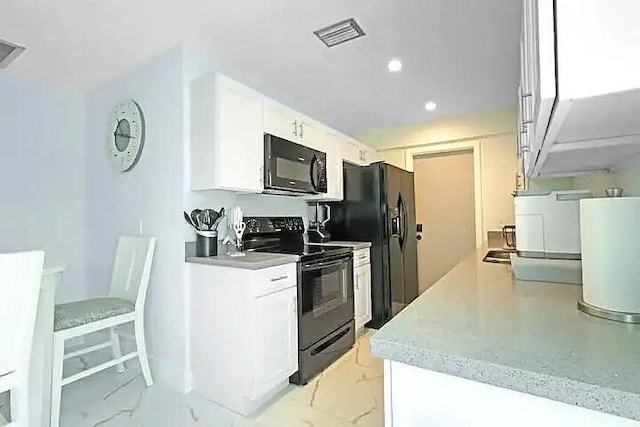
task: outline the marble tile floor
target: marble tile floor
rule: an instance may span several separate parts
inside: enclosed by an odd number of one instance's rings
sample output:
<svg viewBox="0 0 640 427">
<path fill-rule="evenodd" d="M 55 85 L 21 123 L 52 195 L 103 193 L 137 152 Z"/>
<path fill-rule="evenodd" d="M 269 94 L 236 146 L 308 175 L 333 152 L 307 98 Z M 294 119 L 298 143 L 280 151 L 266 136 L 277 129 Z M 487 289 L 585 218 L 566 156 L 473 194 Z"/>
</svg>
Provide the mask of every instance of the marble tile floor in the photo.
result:
<svg viewBox="0 0 640 427">
<path fill-rule="evenodd" d="M 354 348 L 304 387 L 291 385 L 274 402 L 252 418 L 243 417 L 219 405 L 195 394 L 184 395 L 159 384 L 147 389 L 135 362 L 122 374 L 116 374 L 113 368 L 63 388 L 61 427 L 188 427 L 192 426 L 255 427 L 334 427 L 361 426 L 370 427 L 383 426 L 383 361 L 370 356 L 369 339 L 373 331 L 368 329 L 358 340 Z M 90 364 L 78 358 L 74 366 L 64 367 L 72 371 L 85 368 Z"/>
</svg>

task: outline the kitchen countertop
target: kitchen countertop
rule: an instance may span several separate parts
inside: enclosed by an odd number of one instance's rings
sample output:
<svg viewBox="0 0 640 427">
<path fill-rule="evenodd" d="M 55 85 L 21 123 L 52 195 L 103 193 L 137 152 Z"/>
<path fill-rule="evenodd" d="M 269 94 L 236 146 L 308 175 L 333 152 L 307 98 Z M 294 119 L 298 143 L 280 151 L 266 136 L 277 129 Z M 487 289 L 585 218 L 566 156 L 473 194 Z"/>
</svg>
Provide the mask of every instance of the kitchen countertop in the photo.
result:
<svg viewBox="0 0 640 427">
<path fill-rule="evenodd" d="M 326 243 L 308 243 L 312 245 L 333 246 L 344 246 L 353 248 L 354 250 L 358 250 L 368 248 L 372 246 L 371 242 L 366 242 L 346 241 L 330 241 Z"/>
<path fill-rule="evenodd" d="M 539 282 L 516 281 L 509 266 L 481 262 L 487 248 L 483 247 L 469 256 L 370 338 L 372 354 L 381 358 L 468 379 L 640 421 L 640 325 L 630 325 L 592 317 L 577 310 L 576 303 L 583 293 L 580 285 Z"/>
<path fill-rule="evenodd" d="M 188 257 L 184 260 L 189 263 L 193 263 L 253 270 L 257 270 L 291 263 L 296 263 L 300 257 L 296 255 L 252 252 L 245 252 L 245 256 L 239 257 L 232 257 L 226 254 L 221 254 L 214 257 Z"/>
</svg>

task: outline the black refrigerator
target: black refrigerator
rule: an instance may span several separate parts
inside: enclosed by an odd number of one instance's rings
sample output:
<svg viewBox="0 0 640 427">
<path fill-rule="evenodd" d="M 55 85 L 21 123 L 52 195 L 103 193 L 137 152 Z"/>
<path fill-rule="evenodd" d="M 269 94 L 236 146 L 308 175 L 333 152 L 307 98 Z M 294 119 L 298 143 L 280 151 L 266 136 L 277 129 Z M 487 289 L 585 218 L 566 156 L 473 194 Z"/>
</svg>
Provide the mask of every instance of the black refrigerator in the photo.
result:
<svg viewBox="0 0 640 427">
<path fill-rule="evenodd" d="M 415 212 L 414 177 L 412 173 L 382 162 L 362 167 L 344 162 L 343 166 L 344 172 L 344 201 L 331 203 L 331 219 L 327 225 L 333 240 L 367 241 L 372 243 L 371 252 L 372 287 L 372 319 L 366 326 L 378 329 L 418 296 L 416 223 Z"/>
</svg>

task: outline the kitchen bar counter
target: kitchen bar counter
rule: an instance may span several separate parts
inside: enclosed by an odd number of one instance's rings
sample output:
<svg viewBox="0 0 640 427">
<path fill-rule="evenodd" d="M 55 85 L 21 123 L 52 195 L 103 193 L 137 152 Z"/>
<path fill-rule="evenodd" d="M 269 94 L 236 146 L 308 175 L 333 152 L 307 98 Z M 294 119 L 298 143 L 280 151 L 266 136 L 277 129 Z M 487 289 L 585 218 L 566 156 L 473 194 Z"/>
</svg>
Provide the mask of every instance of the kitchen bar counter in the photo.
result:
<svg viewBox="0 0 640 427">
<path fill-rule="evenodd" d="M 487 248 L 481 248 L 458 265 L 375 334 L 371 340 L 372 355 L 391 361 L 467 379 L 635 420 L 640 420 L 640 371 L 638 362 L 640 353 L 640 325 L 629 325 L 592 317 L 577 310 L 576 303 L 581 296 L 581 286 L 567 284 L 515 281 L 509 266 L 481 262 Z"/>
<path fill-rule="evenodd" d="M 296 255 L 268 253 L 250 252 L 245 252 L 245 256 L 237 257 L 232 257 L 226 254 L 221 254 L 214 257 L 188 257 L 184 260 L 189 263 L 193 263 L 228 267 L 253 270 L 257 270 L 286 264 L 295 263 L 300 258 Z"/>
</svg>

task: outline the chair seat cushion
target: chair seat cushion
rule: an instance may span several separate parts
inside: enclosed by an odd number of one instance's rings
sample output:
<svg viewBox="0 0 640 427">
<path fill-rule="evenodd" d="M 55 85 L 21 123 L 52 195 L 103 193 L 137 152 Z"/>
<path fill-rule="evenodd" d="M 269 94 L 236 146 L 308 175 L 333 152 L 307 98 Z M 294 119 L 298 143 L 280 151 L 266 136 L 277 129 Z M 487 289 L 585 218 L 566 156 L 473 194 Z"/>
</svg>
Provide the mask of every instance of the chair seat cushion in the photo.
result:
<svg viewBox="0 0 640 427">
<path fill-rule="evenodd" d="M 55 306 L 54 331 L 62 330 L 88 324 L 97 321 L 132 312 L 136 309 L 134 303 L 124 299 L 116 298 L 97 298 L 61 304 Z"/>
</svg>

